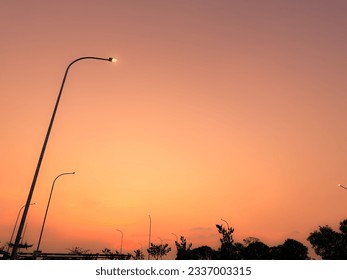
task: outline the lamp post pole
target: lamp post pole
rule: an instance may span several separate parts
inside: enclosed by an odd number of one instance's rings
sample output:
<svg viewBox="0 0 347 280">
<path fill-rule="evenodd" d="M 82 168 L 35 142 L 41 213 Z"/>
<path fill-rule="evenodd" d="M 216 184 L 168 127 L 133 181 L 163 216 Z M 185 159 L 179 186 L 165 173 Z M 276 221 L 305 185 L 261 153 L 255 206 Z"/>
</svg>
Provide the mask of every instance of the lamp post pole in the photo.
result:
<svg viewBox="0 0 347 280">
<path fill-rule="evenodd" d="M 25 225 L 22 237 L 21 238 L 22 242 L 24 242 L 24 238 L 26 231 L 28 223 L 28 221 Z"/>
<path fill-rule="evenodd" d="M 15 241 L 11 256 L 11 259 L 15 259 L 18 247 L 24 226 L 28 212 L 30 203 L 33 195 L 37 179 L 48 141 L 58 107 L 61 96 L 64 86 L 67 75 L 70 68 L 73 64 L 81 60 L 90 59 L 109 61 L 112 62 L 116 62 L 116 59 L 112 58 L 88 57 L 81 57 L 71 62 L 68 66 L 65 72 L 62 83 L 56 102 L 50 122 L 42 148 L 32 182 L 28 195 L 24 210 Z"/>
<path fill-rule="evenodd" d="M 148 250 L 151 246 L 151 216 L 149 213 L 148 217 L 149 215 L 149 241 Z M 148 261 L 150 259 L 150 255 L 148 251 Z"/>
<path fill-rule="evenodd" d="M 47 216 L 48 211 L 50 204 L 51 199 L 55 184 L 56 180 L 61 176 L 66 175 L 72 175 L 76 173 L 74 172 L 66 172 L 68 173 L 63 173 L 57 176 L 54 180 L 52 185 L 50 194 L 49 199 L 47 205 L 45 214 L 41 229 L 41 230 L 37 247 L 36 251 L 38 252 L 40 247 L 41 240 L 44 228 Z"/>
<path fill-rule="evenodd" d="M 12 243 L 13 236 L 18 222 L 19 217 L 21 212 L 25 206 L 24 204 L 20 209 L 17 216 L 16 220 L 11 236 L 9 244 L 7 251 L 8 253 L 9 251 L 10 246 Z M 29 205 L 36 205 L 36 203 L 32 203 Z"/>
<path fill-rule="evenodd" d="M 122 254 L 122 250 L 123 238 L 123 231 L 122 231 L 118 229 L 115 229 L 121 233 L 121 241 L 120 250 L 120 254 Z"/>
</svg>

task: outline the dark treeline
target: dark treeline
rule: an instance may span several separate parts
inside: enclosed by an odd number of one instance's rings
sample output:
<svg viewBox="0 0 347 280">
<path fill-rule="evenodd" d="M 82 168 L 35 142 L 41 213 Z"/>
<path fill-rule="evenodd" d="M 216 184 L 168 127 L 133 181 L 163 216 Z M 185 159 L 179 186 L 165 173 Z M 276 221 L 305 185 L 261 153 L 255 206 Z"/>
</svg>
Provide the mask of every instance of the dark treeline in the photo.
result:
<svg viewBox="0 0 347 280">
<path fill-rule="evenodd" d="M 260 241 L 260 239 L 253 237 L 249 237 L 243 240 L 244 243 L 234 242 L 232 235 L 234 231 L 232 227 L 225 228 L 221 225 L 216 225 L 218 231 L 221 235 L 220 242 L 220 247 L 216 250 L 215 250 L 208 246 L 202 246 L 192 249 L 192 243 L 187 244 L 186 240 L 182 235 L 180 241 L 181 242 L 176 242 L 177 252 L 176 260 L 304 260 L 309 259 L 308 252 L 308 248 L 300 242 L 293 239 L 288 239 L 281 245 L 271 247 Z"/>
<path fill-rule="evenodd" d="M 216 224 L 216 227 L 220 236 L 220 245 L 218 249 L 214 249 L 208 246 L 201 246 L 193 249 L 192 243 L 188 243 L 184 236 L 180 236 L 180 241 L 175 242 L 177 251 L 176 260 L 306 260 L 311 259 L 308 254 L 308 249 L 305 245 L 298 241 L 293 239 L 286 239 L 282 244 L 275 246 L 269 246 L 256 237 L 249 237 L 243 240 L 243 243 L 235 242 L 233 238 L 234 228 L 228 226 L 226 229 L 223 225 Z M 310 243 L 316 254 L 325 260 L 347 260 L 347 219 L 340 222 L 339 231 L 335 231 L 329 226 L 319 226 L 318 230 L 311 232 L 307 239 Z M 105 259 L 141 260 L 145 259 L 145 255 L 140 249 L 133 251 L 133 254 L 122 254 L 117 251 L 113 252 L 107 248 L 103 249 L 101 254 L 90 254 L 89 250 L 85 250 L 79 247 L 68 248 L 69 254 L 80 256 L 78 259 Z M 171 249 L 167 243 L 155 244 L 151 242 L 151 246 L 147 250 L 148 258 L 157 260 L 161 259 L 169 253 Z M 4 245 L 0 250 L 0 259 L 5 259 L 9 258 L 9 253 L 4 250 Z M 22 248 L 27 249 L 33 245 L 24 244 Z M 9 249 L 13 244 L 7 244 Z M 32 255 L 31 259 L 36 258 Z"/>
<path fill-rule="evenodd" d="M 308 255 L 308 248 L 299 241 L 292 239 L 286 239 L 283 244 L 271 247 L 261 241 L 257 238 L 249 237 L 243 240 L 243 243 L 235 242 L 233 239 L 234 228 L 230 227 L 226 228 L 217 224 L 216 226 L 218 231 L 221 236 L 220 241 L 220 246 L 216 251 L 208 246 L 202 246 L 192 249 L 192 243 L 188 244 L 185 238 L 181 235 L 180 242 L 176 241 L 177 253 L 176 260 L 306 260 L 311 259 Z M 340 232 L 336 232 L 330 226 L 320 226 L 319 229 L 311 233 L 307 239 L 310 243 L 316 254 L 323 259 L 330 260 L 347 260 L 347 219 L 340 222 Z"/>
<path fill-rule="evenodd" d="M 243 240 L 243 243 L 235 242 L 233 238 L 234 228 L 230 227 L 225 228 L 217 223 L 216 227 L 220 236 L 220 246 L 217 250 L 205 245 L 193 249 L 192 243 L 188 243 L 184 236 L 180 236 L 180 241 L 175 242 L 177 251 L 176 260 L 307 260 L 311 259 L 308 254 L 308 249 L 305 245 L 298 241 L 293 239 L 286 239 L 282 244 L 275 246 L 269 246 L 256 237 L 249 237 Z M 307 239 L 310 243 L 316 254 L 323 259 L 330 260 L 347 260 L 347 219 L 340 222 L 339 232 L 335 231 L 329 226 L 319 226 L 319 229 L 310 233 Z M 158 245 L 151 243 L 150 248 L 146 250 L 151 259 L 161 259 L 172 250 L 167 243 Z M 126 259 L 131 259 L 140 260 L 146 258 L 140 250 L 135 250 L 133 254 L 128 254 Z M 107 249 L 111 258 L 116 259 L 117 253 L 114 255 Z"/>
</svg>

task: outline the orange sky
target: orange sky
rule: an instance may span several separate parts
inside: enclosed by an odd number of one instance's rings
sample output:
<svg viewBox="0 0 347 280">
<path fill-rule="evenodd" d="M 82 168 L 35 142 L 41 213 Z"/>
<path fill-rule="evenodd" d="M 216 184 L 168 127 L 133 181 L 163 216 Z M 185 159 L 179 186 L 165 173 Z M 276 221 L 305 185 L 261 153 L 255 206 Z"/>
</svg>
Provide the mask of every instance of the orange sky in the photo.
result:
<svg viewBox="0 0 347 280">
<path fill-rule="evenodd" d="M 118 62 L 114 64 L 98 61 L 80 61 L 70 71 L 32 200 L 36 205 L 29 209 L 25 239 L 36 246 L 52 182 L 59 173 L 75 171 L 79 174 L 60 177 L 56 184 L 41 245 L 43 251 L 62 251 L 76 245 L 99 253 L 103 248 L 120 249 L 120 233 L 114 229 L 121 229 L 124 233 L 123 251 L 131 251 L 148 244 L 149 212 L 152 218 L 152 241 L 159 243 L 161 239 L 174 247 L 174 234 L 183 235 L 195 246 L 208 245 L 217 249 L 219 238 L 215 225 L 222 218 L 235 228 L 236 242 L 253 235 L 269 245 L 278 245 L 288 238 L 297 239 L 309 247 L 306 239 L 311 231 L 328 224 L 337 229 L 339 222 L 347 217 L 347 191 L 335 186 L 339 183 L 347 185 L 347 160 L 346 59 L 347 39 L 345 30 L 347 5 L 344 1 L 51 1 L 14 1 L 0 3 L 1 38 L 0 113 L 1 188 L 0 205 L 0 245 L 9 240 L 18 211 L 25 203 L 49 121 L 65 69 L 72 60 L 84 56 L 118 57 Z"/>
</svg>

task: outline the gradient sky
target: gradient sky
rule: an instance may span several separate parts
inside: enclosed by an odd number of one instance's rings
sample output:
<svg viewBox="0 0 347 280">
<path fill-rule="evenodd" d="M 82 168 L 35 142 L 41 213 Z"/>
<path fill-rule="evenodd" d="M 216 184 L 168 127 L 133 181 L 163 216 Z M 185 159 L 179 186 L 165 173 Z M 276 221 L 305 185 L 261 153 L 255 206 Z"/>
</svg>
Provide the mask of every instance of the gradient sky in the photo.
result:
<svg viewBox="0 0 347 280">
<path fill-rule="evenodd" d="M 240 242 L 248 236 L 257 237 L 269 245 L 279 245 L 287 238 L 293 238 L 311 247 L 305 238 L 320 225 L 329 225 L 336 229 L 341 220 L 347 218 L 347 191 L 337 187 L 338 182 L 347 185 L 347 64 L 346 1 L 277 1 L 196 1 L 117 1 L 13 1 L 0 2 L 1 71 L 0 80 L 0 171 L 0 245 L 9 240 L 19 208 L 25 204 L 46 131 L 66 67 L 74 59 L 84 56 L 117 57 L 117 64 L 89 60 L 76 63 L 70 71 L 32 200 L 36 205 L 30 208 L 24 240 L 36 246 L 52 182 L 59 173 L 77 171 L 76 175 L 62 176 L 56 183 L 41 245 L 42 251 L 62 251 L 76 245 L 99 253 L 103 248 L 120 249 L 120 228 L 124 233 L 123 251 L 131 251 L 148 244 L 149 213 L 152 218 L 152 241 L 159 243 L 161 239 L 174 247 L 175 234 L 184 236 L 196 247 L 200 245 L 219 246 L 219 237 L 215 224 L 222 218 L 235 228 L 235 239 Z"/>
</svg>

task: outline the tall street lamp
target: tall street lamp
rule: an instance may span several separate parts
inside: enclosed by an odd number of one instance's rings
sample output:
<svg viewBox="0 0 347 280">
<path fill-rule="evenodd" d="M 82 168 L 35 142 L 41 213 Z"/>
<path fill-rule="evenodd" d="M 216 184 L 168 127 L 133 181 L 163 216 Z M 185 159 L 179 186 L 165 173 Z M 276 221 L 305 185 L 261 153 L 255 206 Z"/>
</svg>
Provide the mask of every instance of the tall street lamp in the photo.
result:
<svg viewBox="0 0 347 280">
<path fill-rule="evenodd" d="M 122 254 L 122 250 L 123 238 L 123 231 L 122 231 L 118 229 L 115 229 L 121 233 L 121 241 L 120 250 L 120 254 Z"/>
<path fill-rule="evenodd" d="M 74 172 L 65 172 L 67 173 L 62 173 L 55 178 L 52 185 L 50 194 L 46 209 L 46 210 L 43 222 L 41 230 L 37 247 L 36 251 L 39 252 L 39 249 L 43 232 L 45 224 L 48 211 L 49 208 L 52 195 L 56 180 L 61 176 L 66 175 L 72 175 L 76 173 Z"/>
<path fill-rule="evenodd" d="M 41 165 L 49 138 L 50 134 L 54 121 L 57 110 L 64 86 L 67 75 L 70 68 L 73 64 L 81 60 L 90 59 L 96 60 L 100 60 L 112 62 L 116 62 L 117 60 L 111 57 L 110 58 L 90 57 L 81 57 L 71 62 L 68 66 L 65 72 L 62 83 L 56 102 L 50 122 L 42 148 L 32 182 L 28 195 L 24 210 L 20 224 L 15 241 L 11 256 L 11 259 L 15 259 L 18 247 L 24 226 L 32 197 Z"/>
<path fill-rule="evenodd" d="M 151 216 L 149 213 L 148 217 L 149 215 L 149 241 L 148 250 L 151 246 Z M 148 252 L 148 261 L 150 259 L 150 255 Z"/>
<path fill-rule="evenodd" d="M 12 245 L 12 241 L 13 237 L 18 221 L 19 217 L 21 212 L 25 206 L 24 204 L 20 209 L 17 216 L 16 220 L 11 236 L 9 243 L 9 245 L 7 251 L 8 253 L 11 243 Z M 29 205 L 36 205 L 36 203 L 32 203 Z"/>
</svg>

